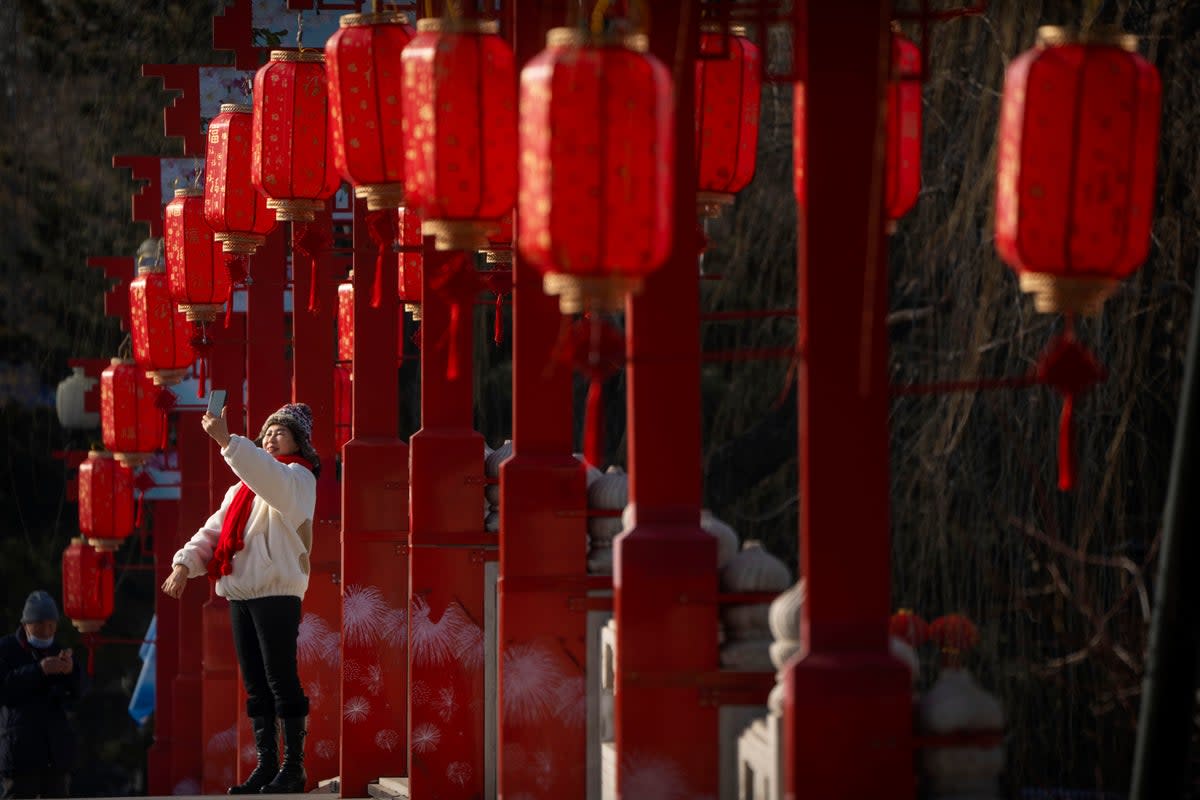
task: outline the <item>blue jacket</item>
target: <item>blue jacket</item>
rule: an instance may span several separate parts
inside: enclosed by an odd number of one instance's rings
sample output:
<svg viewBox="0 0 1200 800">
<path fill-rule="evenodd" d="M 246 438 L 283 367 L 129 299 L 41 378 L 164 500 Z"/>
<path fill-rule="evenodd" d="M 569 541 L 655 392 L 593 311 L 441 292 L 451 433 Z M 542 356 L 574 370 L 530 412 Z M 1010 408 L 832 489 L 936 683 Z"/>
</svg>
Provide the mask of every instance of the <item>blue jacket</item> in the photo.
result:
<svg viewBox="0 0 1200 800">
<path fill-rule="evenodd" d="M 42 672 L 39 662 L 44 657 L 58 654 L 62 649 L 56 641 L 47 649 L 35 649 L 28 642 L 22 627 L 16 633 L 0 638 L 0 776 L 9 776 L 47 768 L 70 770 L 74 764 L 76 749 L 76 738 L 67 716 L 81 693 L 81 664 L 76 660 L 72 674 L 48 676 Z"/>
</svg>

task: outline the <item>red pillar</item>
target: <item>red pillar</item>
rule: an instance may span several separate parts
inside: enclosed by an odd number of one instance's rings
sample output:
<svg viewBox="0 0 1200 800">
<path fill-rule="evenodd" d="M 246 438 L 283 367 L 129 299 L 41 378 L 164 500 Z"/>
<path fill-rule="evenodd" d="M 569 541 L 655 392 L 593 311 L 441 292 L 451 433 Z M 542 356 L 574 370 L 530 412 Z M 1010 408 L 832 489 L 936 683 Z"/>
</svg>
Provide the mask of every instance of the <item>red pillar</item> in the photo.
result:
<svg viewBox="0 0 1200 800">
<path fill-rule="evenodd" d="M 806 147 L 807 202 L 801 198 L 798 298 L 800 310 L 799 342 L 804 351 L 800 372 L 800 560 L 807 588 L 801 623 L 799 655 L 785 666 L 785 796 L 834 798 L 869 797 L 912 798 L 914 794 L 910 673 L 889 655 L 890 568 L 887 338 L 885 320 L 888 288 L 883 205 L 883 98 L 887 80 L 890 2 L 868 1 L 852 3 L 808 2 L 807 41 L 798 44 L 807 61 L 805 95 L 807 127 L 797 132 Z"/>
<path fill-rule="evenodd" d="M 334 419 L 333 396 L 334 333 L 336 309 L 336 266 L 328 250 L 317 252 L 315 308 L 308 308 L 314 275 L 313 264 L 305 251 L 319 247 L 313 241 L 332 242 L 332 222 L 327 211 L 310 224 L 292 224 L 293 252 L 293 400 L 308 403 L 314 414 L 313 444 L 322 462 L 313 527 L 310 582 L 304 601 L 298 656 L 301 680 L 310 701 L 306 770 L 312 783 L 339 775 L 338 757 L 341 723 L 341 660 L 334 636 L 341 628 L 341 508 L 333 441 Z"/>
<path fill-rule="evenodd" d="M 411 598 L 409 625 L 411 693 L 410 793 L 417 800 L 483 797 L 485 774 L 484 719 L 484 605 L 485 563 L 496 558 L 496 538 L 483 531 L 483 438 L 473 430 L 472 348 L 474 296 L 458 296 L 460 322 L 456 330 L 451 327 L 451 302 L 434 288 L 434 277 L 444 270 L 474 269 L 469 252 L 439 253 L 433 249 L 432 238 L 426 238 L 423 277 L 421 343 L 421 429 L 411 438 L 411 494 L 412 556 L 410 566 Z"/>
<path fill-rule="evenodd" d="M 557 300 L 541 292 L 541 274 L 514 254 L 513 331 L 513 455 L 501 467 L 499 617 L 499 793 L 544 798 L 584 797 L 586 793 L 586 598 L 587 502 L 584 467 L 574 456 L 572 370 L 550 364 L 561 321 Z M 518 4 L 514 29 L 518 65 L 522 65 L 542 49 L 546 29 L 542 20 L 565 19 L 565 3 L 548 12 L 529 3 Z M 546 775 L 535 769 L 542 759 L 552 767 Z M 536 680 L 530 680 L 530 667 L 537 667 Z M 506 685 L 506 669 L 514 680 Z"/>
<path fill-rule="evenodd" d="M 267 241 L 248 260 L 249 283 L 246 292 L 245 341 L 246 406 L 244 420 L 234 421 L 251 439 L 256 437 L 265 419 L 287 401 L 290 395 L 290 365 L 288 361 L 284 308 L 286 277 L 285 226 L 280 226 L 267 236 Z M 248 717 L 244 714 L 246 696 L 239 677 L 237 711 L 239 753 L 253 745 L 253 736 Z M 254 766 L 252 759 L 238 760 L 238 781 L 245 781 Z M 232 633 L 227 615 L 223 623 L 225 637 L 232 643 Z"/>
<path fill-rule="evenodd" d="M 162 598 L 159 606 L 169 615 L 173 604 L 176 615 L 175 640 L 168 639 L 165 631 L 159 641 L 177 644 L 177 672 L 174 680 L 172 793 L 192 794 L 200 792 L 205 752 L 202 730 L 203 701 L 202 686 L 202 637 L 194 634 L 202 629 L 202 607 L 208 596 L 206 584 L 190 584 L 179 601 Z M 213 442 L 202 430 L 196 411 L 180 412 L 176 420 L 176 443 L 180 473 L 180 495 L 177 534 L 170 548 L 171 555 L 190 538 L 211 513 L 208 494 L 208 448 Z"/>
<path fill-rule="evenodd" d="M 173 601 L 156 592 L 157 636 L 155 669 L 154 741 L 147 752 L 147 790 L 150 795 L 163 796 L 171 794 L 178 781 L 173 776 L 173 757 L 176 726 L 174 687 L 179 665 L 179 653 L 176 644 L 179 638 L 179 617 Z M 178 528 L 179 500 L 160 500 L 153 503 L 149 516 L 153 521 L 152 536 L 155 565 L 155 587 L 161 586 L 172 570 L 171 560 L 178 547 L 179 533 Z"/>
<path fill-rule="evenodd" d="M 666 264 L 646 280 L 644 291 L 627 302 L 628 410 L 630 501 L 636 504 L 635 526 L 614 541 L 614 614 L 616 625 L 615 722 L 618 796 L 637 797 L 651 779 L 680 796 L 715 796 L 718 790 L 718 721 L 716 705 L 701 703 L 701 679 L 718 668 L 716 541 L 700 528 L 701 461 L 699 300 L 693 160 L 693 69 L 674 69 L 676 108 L 676 170 L 673 248 Z M 691 64 L 696 52 L 698 4 L 689 3 L 693 11 L 681 15 L 679 25 L 654 25 L 651 31 L 650 49 L 664 64 Z"/>
<path fill-rule="evenodd" d="M 340 789 L 342 797 L 366 797 L 366 783 L 381 777 L 406 775 L 407 727 L 408 479 L 408 448 L 398 437 L 397 325 L 398 309 L 396 262 L 389 249 L 384 259 L 379 307 L 371 307 L 377 248 L 369 236 L 365 201 L 357 200 L 354 209 L 354 269 L 353 437 L 343 449 L 342 498 L 341 752 Z"/>
<path fill-rule="evenodd" d="M 202 721 L 205 756 L 202 790 L 205 794 L 222 794 L 235 783 L 238 763 L 237 726 L 243 708 L 238 703 L 239 676 L 229 617 L 228 602 L 215 594 L 215 584 L 206 578 L 196 580 L 209 594 L 202 610 L 203 661 L 202 666 L 202 694 L 206 701 L 203 706 Z M 221 320 L 209 325 L 209 336 L 213 341 L 210 357 L 212 387 L 227 390 L 226 411 L 232 433 L 244 434 L 242 388 L 245 372 L 245 314 L 234 314 L 227 329 Z M 226 491 L 236 478 L 224 460 L 217 445 L 204 434 L 204 443 L 208 466 L 208 514 L 218 508 Z M 200 428 L 200 413 L 188 413 L 180 423 Z"/>
</svg>

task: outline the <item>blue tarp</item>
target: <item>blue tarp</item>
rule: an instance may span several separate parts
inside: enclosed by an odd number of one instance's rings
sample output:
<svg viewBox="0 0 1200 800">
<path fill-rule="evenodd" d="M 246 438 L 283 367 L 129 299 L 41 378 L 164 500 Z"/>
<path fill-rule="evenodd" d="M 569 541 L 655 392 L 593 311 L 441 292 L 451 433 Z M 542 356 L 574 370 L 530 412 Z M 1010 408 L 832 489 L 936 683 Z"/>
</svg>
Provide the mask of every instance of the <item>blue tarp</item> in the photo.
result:
<svg viewBox="0 0 1200 800">
<path fill-rule="evenodd" d="M 142 668 L 132 694 L 128 709 L 130 716 L 140 725 L 145 724 L 154 710 L 156 659 L 155 655 L 156 625 L 156 616 L 153 616 L 144 637 L 145 641 L 141 646 L 139 655 L 143 662 Z"/>
</svg>

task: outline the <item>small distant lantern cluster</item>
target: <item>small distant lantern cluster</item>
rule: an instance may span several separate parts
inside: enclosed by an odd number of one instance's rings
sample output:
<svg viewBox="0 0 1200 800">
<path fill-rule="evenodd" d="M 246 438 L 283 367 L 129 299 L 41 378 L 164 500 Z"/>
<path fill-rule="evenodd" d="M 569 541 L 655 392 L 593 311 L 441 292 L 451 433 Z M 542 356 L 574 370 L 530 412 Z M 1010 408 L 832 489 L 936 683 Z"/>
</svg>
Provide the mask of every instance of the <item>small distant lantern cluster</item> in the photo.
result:
<svg viewBox="0 0 1200 800">
<path fill-rule="evenodd" d="M 96 549 L 79 537 L 75 537 L 62 555 L 63 612 L 81 633 L 94 633 L 100 629 L 114 611 L 113 553 Z"/>
<path fill-rule="evenodd" d="M 1012 61 L 1006 72 L 999 133 L 995 230 L 997 252 L 1018 273 L 1022 290 L 1034 294 L 1038 311 L 1096 314 L 1120 281 L 1137 269 L 1147 257 L 1153 208 L 1161 96 L 1160 79 L 1154 67 L 1135 52 L 1136 38 L 1118 33 L 1093 32 L 1086 38 L 1074 38 L 1060 27 L 1040 28 L 1037 45 Z"/>
</svg>

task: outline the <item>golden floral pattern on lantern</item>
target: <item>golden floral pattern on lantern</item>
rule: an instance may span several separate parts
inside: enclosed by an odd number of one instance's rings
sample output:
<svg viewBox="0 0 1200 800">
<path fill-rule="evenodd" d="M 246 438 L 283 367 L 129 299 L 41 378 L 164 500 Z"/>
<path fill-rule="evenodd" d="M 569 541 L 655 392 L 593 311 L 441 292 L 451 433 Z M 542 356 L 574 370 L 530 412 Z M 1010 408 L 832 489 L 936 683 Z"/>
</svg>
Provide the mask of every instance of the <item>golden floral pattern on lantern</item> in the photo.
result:
<svg viewBox="0 0 1200 800">
<path fill-rule="evenodd" d="M 162 443 L 165 418 L 155 403 L 161 390 L 133 361 L 114 358 L 101 374 L 101 427 L 104 446 L 123 464 L 133 467 L 145 462 Z"/>
<path fill-rule="evenodd" d="M 256 190 L 251 181 L 253 110 L 247 105 L 225 104 L 218 115 L 210 124 L 207 137 L 204 206 L 204 218 L 213 231 L 215 239 L 223 244 L 224 252 L 249 255 L 265 242 L 267 236 L 277 225 L 275 214 L 266 206 L 266 198 Z"/>
<path fill-rule="evenodd" d="M 403 77 L 402 123 L 405 147 L 406 204 L 421 212 L 424 233 L 436 236 L 438 249 L 486 250 L 488 234 L 497 230 L 501 218 L 513 208 L 517 194 L 515 61 L 510 45 L 498 36 L 498 22 L 485 20 L 428 18 L 419 21 L 417 35 L 402 53 Z"/>
<path fill-rule="evenodd" d="M 167 276 L 161 265 L 139 267 L 139 274 L 129 285 L 131 336 L 135 362 L 153 379 L 155 385 L 173 385 L 181 381 L 196 358 L 190 342 L 191 331 L 185 316 L 171 299 Z"/>
<path fill-rule="evenodd" d="M 254 83 L 251 178 L 254 186 L 267 197 L 266 206 L 274 210 L 279 221 L 312 221 L 340 185 L 341 179 L 334 164 L 324 54 L 318 51 L 276 51 L 271 52 L 270 61 L 256 72 Z"/>
<path fill-rule="evenodd" d="M 230 300 L 231 280 L 222 255 L 223 245 L 214 239 L 213 232 L 204 219 L 203 191 L 199 189 L 179 189 L 165 210 L 164 219 L 165 255 L 170 298 L 185 314 L 186 320 L 210 322 L 215 320 L 223 304 Z"/>
<path fill-rule="evenodd" d="M 336 168 L 345 180 L 354 185 L 356 197 L 365 197 L 371 210 L 399 207 L 404 200 L 404 145 L 401 137 L 402 93 L 402 72 L 399 59 L 395 57 L 412 40 L 413 30 L 401 13 L 348 14 L 341 17 L 339 30 L 328 39 L 325 46 L 333 155 Z"/>
<path fill-rule="evenodd" d="M 81 463 L 78 473 L 78 515 L 79 529 L 94 547 L 104 550 L 115 550 L 134 529 L 134 504 L 132 471 L 107 453 L 99 451 L 90 451 L 87 458 Z"/>
</svg>

